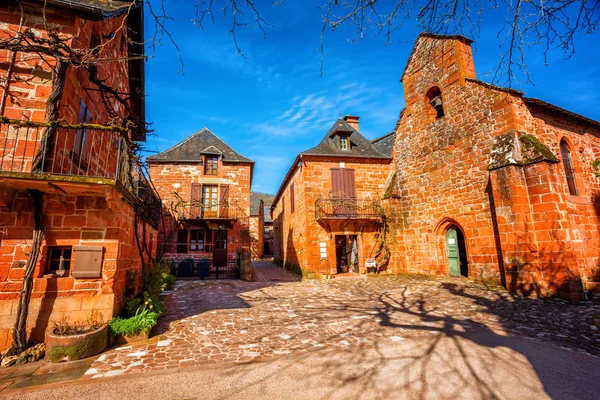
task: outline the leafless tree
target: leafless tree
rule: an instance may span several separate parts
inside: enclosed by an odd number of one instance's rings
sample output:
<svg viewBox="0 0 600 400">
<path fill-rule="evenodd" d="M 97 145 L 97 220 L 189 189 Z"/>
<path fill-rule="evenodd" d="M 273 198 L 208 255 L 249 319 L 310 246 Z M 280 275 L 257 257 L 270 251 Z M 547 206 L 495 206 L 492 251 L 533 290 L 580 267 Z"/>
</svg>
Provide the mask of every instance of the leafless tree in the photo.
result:
<svg viewBox="0 0 600 400">
<path fill-rule="evenodd" d="M 428 33 L 463 35 L 476 40 L 480 35 L 481 27 L 491 21 L 504 21 L 497 33 L 501 53 L 500 60 L 493 72 L 493 81 L 511 86 L 515 85 L 519 76 L 529 79 L 525 57 L 525 50 L 530 47 L 541 47 L 546 63 L 549 54 L 556 51 L 561 52 L 568 58 L 576 52 L 576 45 L 582 36 L 595 34 L 600 20 L 600 0 L 321 0 L 316 2 L 306 1 L 306 7 L 314 6 L 315 12 L 320 12 L 322 22 L 321 31 L 314 34 L 320 34 L 321 71 L 325 54 L 324 42 L 327 33 L 343 27 L 350 28 L 349 40 L 356 42 L 366 37 L 383 36 L 387 43 L 391 43 L 409 28 L 416 27 Z M 220 16 L 227 21 L 235 50 L 242 56 L 246 57 L 238 41 L 239 34 L 245 30 L 258 29 L 265 37 L 271 25 L 263 16 L 268 3 L 257 0 L 196 0 L 192 22 L 202 28 L 215 21 L 215 16 Z M 169 17 L 163 0 L 145 0 L 156 23 L 156 33 L 152 46 L 166 37 L 176 46 L 175 40 L 168 32 L 165 22 Z M 274 0 L 269 4 L 275 7 L 280 6 L 287 0 Z"/>
</svg>

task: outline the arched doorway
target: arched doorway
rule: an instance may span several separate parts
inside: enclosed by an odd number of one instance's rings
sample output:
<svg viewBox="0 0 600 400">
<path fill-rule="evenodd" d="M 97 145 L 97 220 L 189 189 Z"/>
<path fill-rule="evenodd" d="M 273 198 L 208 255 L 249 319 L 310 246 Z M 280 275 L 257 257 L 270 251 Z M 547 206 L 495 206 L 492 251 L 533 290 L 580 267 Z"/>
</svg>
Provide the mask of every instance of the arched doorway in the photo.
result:
<svg viewBox="0 0 600 400">
<path fill-rule="evenodd" d="M 463 276 L 468 277 L 468 265 L 465 240 L 462 231 L 455 225 L 450 225 L 446 234 L 446 248 L 448 260 L 448 264 L 450 276 L 458 277 Z"/>
</svg>

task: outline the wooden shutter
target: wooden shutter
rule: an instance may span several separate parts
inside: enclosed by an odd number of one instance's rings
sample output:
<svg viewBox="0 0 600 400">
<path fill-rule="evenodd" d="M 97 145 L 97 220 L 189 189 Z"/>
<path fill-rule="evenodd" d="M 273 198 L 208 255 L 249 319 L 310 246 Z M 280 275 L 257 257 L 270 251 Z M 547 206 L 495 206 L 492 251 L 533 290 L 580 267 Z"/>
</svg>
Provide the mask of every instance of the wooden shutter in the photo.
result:
<svg viewBox="0 0 600 400">
<path fill-rule="evenodd" d="M 350 169 L 339 169 L 331 169 L 332 189 L 332 195 L 336 196 L 351 197 L 356 197 L 355 184 L 355 175 L 354 170 Z"/>
<path fill-rule="evenodd" d="M 219 216 L 222 218 L 227 218 L 229 214 L 230 207 L 229 206 L 229 185 L 220 185 L 220 199 Z"/>
<path fill-rule="evenodd" d="M 295 196 L 294 183 L 292 183 L 290 187 L 290 210 L 292 214 L 295 210 Z"/>
<path fill-rule="evenodd" d="M 199 183 L 191 183 L 190 214 L 190 218 L 202 218 L 202 212 L 201 214 L 202 208 L 201 204 L 202 202 L 202 185 Z"/>
<path fill-rule="evenodd" d="M 102 278 L 102 261 L 104 248 L 101 246 L 87 246 L 77 245 L 73 247 L 73 255 L 72 276 L 77 279 L 86 278 Z"/>
<path fill-rule="evenodd" d="M 355 174 L 354 170 L 350 169 L 343 169 L 343 182 L 344 192 L 347 197 L 351 197 L 352 198 L 356 197 L 355 182 Z"/>
<path fill-rule="evenodd" d="M 335 168 L 336 169 L 331 169 L 331 170 L 332 192 L 331 190 L 332 195 L 337 196 L 341 195 L 344 191 L 343 186 L 343 171 L 344 170 Z"/>
</svg>

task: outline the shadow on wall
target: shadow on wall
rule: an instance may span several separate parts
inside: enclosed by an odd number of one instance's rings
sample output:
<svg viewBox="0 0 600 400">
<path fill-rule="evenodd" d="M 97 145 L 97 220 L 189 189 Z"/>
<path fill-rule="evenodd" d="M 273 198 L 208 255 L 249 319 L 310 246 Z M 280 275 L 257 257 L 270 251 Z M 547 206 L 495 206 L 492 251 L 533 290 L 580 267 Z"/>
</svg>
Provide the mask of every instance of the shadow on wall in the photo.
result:
<svg viewBox="0 0 600 400">
<path fill-rule="evenodd" d="M 316 341 L 335 343 L 358 337 L 379 338 L 349 346 L 336 347 L 331 353 L 313 351 L 278 360 L 273 371 L 269 364 L 251 364 L 246 367 L 260 370 L 259 378 L 232 388 L 228 395 L 253 387 L 269 391 L 269 385 L 281 378 L 283 371 L 295 377 L 294 384 L 308 391 L 319 388 L 319 398 L 395 398 L 399 396 L 419 398 L 512 398 L 539 398 L 544 391 L 550 398 L 593 398 L 598 393 L 594 378 L 600 363 L 587 355 L 565 351 L 556 347 L 549 353 L 547 346 L 524 340 L 514 335 L 501 335 L 479 320 L 482 316 L 494 316 L 500 321 L 499 328 L 511 329 L 519 325 L 532 327 L 531 337 L 536 335 L 535 324 L 546 325 L 546 319 L 555 320 L 558 316 L 549 315 L 537 300 L 512 297 L 501 291 L 484 292 L 480 286 L 474 290 L 471 284 L 443 282 L 437 294 L 448 299 L 442 305 L 477 309 L 472 318 L 461 319 L 445 313 L 439 303 L 431 304 L 427 293 L 415 293 L 411 289 L 418 278 L 409 277 L 403 282 L 393 281 L 385 290 L 372 291 L 358 284 L 331 286 L 319 295 L 318 303 L 311 302 L 311 321 L 317 325 L 346 326 L 346 329 L 330 329 L 324 337 L 315 337 L 307 327 L 288 332 L 291 341 L 311 336 Z M 586 338 L 581 328 L 591 313 L 600 311 L 600 302 L 586 308 L 551 299 L 565 310 L 559 312 L 579 315 L 561 332 L 569 341 L 600 356 L 600 345 L 591 338 Z M 232 382 L 238 382 L 237 375 L 248 376 L 248 369 L 232 368 L 227 371 Z M 289 301 L 288 297 L 275 297 L 266 289 L 267 301 Z M 564 382 L 564 376 L 578 370 L 576 381 Z M 383 338 L 399 337 L 393 347 Z M 353 296 L 341 296 L 339 291 L 351 291 Z M 295 301 L 312 301 L 294 294 Z M 407 332 L 412 332 L 411 340 L 403 341 Z M 341 323 L 350 316 L 354 324 Z M 587 368 L 580 369 L 581 363 L 589 363 Z M 315 350 L 310 342 L 304 347 Z"/>
<path fill-rule="evenodd" d="M 285 256 L 283 262 L 283 268 L 297 274 L 302 275 L 302 270 L 298 259 L 298 255 L 295 247 L 293 237 L 294 233 L 294 229 L 290 228 L 288 231 L 288 236 L 287 236 Z"/>
<path fill-rule="evenodd" d="M 538 246 L 532 242 L 532 236 L 527 223 L 523 223 L 523 232 L 514 233 L 517 238 L 507 245 L 518 246 L 521 257 L 514 257 L 509 260 L 504 258 L 497 217 L 496 208 L 491 189 L 491 183 L 489 179 L 486 188 L 491 208 L 494 242 L 499 268 L 501 284 L 510 291 L 519 293 L 525 296 L 534 296 L 541 297 L 550 294 L 558 294 L 575 301 L 579 301 L 582 288 L 580 271 L 572 269 L 569 265 L 569 260 L 577 260 L 577 255 L 572 248 L 568 248 L 566 240 L 559 238 Z M 559 221 L 552 221 L 552 226 L 543 232 L 552 234 L 564 230 Z M 598 216 L 599 207 L 597 200 L 593 197 Z"/>
</svg>

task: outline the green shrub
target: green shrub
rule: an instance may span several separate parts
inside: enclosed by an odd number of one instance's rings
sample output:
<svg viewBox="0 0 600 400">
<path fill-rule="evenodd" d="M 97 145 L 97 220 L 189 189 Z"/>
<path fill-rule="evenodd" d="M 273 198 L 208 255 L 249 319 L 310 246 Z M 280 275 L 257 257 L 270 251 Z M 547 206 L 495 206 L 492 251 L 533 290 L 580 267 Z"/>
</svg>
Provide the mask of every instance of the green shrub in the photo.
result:
<svg viewBox="0 0 600 400">
<path fill-rule="evenodd" d="M 167 289 L 169 289 L 173 287 L 175 281 L 175 277 L 171 274 L 170 273 L 164 277 L 164 281 L 165 281 L 167 285 Z"/>
<path fill-rule="evenodd" d="M 158 313 L 152 311 L 148 308 L 144 308 L 142 311 L 129 318 L 114 317 L 108 324 L 111 335 L 116 336 L 120 335 L 127 336 L 132 336 L 144 331 L 148 331 L 156 325 L 159 316 Z"/>
<path fill-rule="evenodd" d="M 143 276 L 143 290 L 146 294 L 146 297 L 155 297 L 159 295 L 166 289 L 167 285 L 165 278 L 170 274 L 171 266 L 172 265 L 158 262 L 153 267 L 147 266 L 144 267 Z"/>
<path fill-rule="evenodd" d="M 126 300 L 125 307 L 125 313 L 127 317 L 131 317 L 135 315 L 141 307 L 142 305 L 142 298 L 138 297 L 134 298 L 131 298 Z"/>
</svg>

